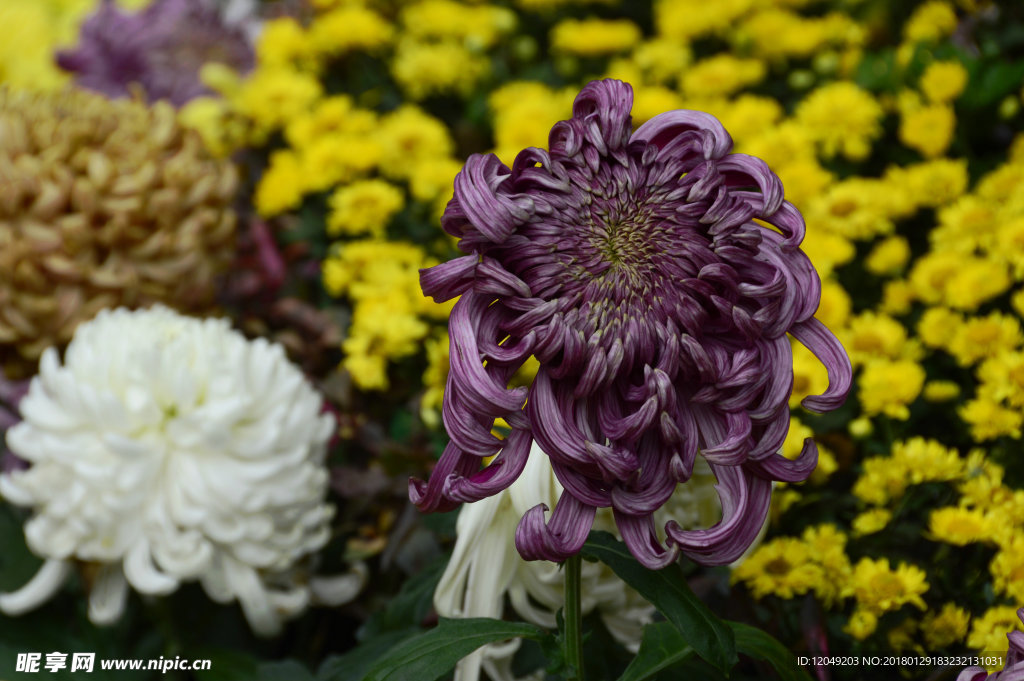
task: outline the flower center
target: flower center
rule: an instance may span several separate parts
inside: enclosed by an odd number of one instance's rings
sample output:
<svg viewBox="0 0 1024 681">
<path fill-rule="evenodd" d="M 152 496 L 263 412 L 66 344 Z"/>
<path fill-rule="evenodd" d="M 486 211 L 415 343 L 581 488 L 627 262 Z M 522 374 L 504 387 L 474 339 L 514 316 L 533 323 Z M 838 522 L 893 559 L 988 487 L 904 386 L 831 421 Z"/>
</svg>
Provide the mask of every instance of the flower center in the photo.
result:
<svg viewBox="0 0 1024 681">
<path fill-rule="evenodd" d="M 889 600 L 898 598 L 904 594 L 904 586 L 901 580 L 895 575 L 882 573 L 875 576 L 870 580 L 870 590 L 874 592 L 878 601 Z"/>
</svg>

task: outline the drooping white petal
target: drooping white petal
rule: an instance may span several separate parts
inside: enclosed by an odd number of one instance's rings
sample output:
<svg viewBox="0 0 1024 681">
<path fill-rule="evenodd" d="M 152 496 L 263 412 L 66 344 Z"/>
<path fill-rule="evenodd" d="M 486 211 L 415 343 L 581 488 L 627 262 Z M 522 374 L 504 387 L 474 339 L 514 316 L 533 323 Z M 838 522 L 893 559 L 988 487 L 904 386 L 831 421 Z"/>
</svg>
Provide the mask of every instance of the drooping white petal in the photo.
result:
<svg viewBox="0 0 1024 681">
<path fill-rule="evenodd" d="M 128 585 L 121 567 L 117 565 L 108 564 L 100 568 L 94 580 L 89 596 L 89 603 L 88 614 L 90 621 L 98 625 L 107 625 L 116 622 L 124 612 L 128 591 Z"/>
<path fill-rule="evenodd" d="M 63 560 L 50 559 L 44 562 L 32 579 L 17 591 L 13 592 L 0 594 L 0 611 L 11 616 L 19 615 L 34 609 L 51 598 L 57 591 L 70 574 L 70 564 Z"/>
<path fill-rule="evenodd" d="M 353 601 L 365 585 L 368 575 L 368 569 L 364 563 L 360 562 L 352 566 L 349 572 L 343 575 L 327 576 L 318 576 L 310 579 L 310 589 L 313 600 L 316 604 L 336 607 Z"/>
</svg>

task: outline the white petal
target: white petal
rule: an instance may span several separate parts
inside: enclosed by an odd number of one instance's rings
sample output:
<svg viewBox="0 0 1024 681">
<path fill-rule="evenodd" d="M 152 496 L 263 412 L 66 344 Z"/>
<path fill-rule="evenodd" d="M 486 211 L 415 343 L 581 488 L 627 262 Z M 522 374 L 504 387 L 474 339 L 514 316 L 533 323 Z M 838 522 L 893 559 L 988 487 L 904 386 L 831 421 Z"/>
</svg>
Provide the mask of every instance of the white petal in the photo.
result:
<svg viewBox="0 0 1024 681">
<path fill-rule="evenodd" d="M 52 597 L 71 573 L 71 565 L 65 560 L 49 559 L 44 562 L 33 578 L 20 589 L 14 592 L 0 594 L 0 611 L 8 615 L 14 616 L 19 615 L 34 609 Z"/>
<path fill-rule="evenodd" d="M 276 635 L 282 629 L 282 622 L 271 605 L 265 586 L 252 568 L 230 558 L 226 558 L 224 564 L 227 582 L 237 598 L 250 625 L 258 635 L 268 637 Z"/>
<path fill-rule="evenodd" d="M 339 606 L 354 600 L 365 585 L 369 571 L 364 563 L 360 562 L 354 565 L 348 574 L 329 577 L 321 576 L 316 576 L 310 579 L 310 588 L 314 605 Z"/>
<path fill-rule="evenodd" d="M 114 564 L 109 564 L 101 567 L 94 581 L 89 596 L 89 602 L 88 615 L 91 622 L 98 625 L 109 625 L 119 620 L 124 611 L 128 592 L 128 584 L 120 565 Z"/>
<path fill-rule="evenodd" d="M 139 592 L 152 595 L 165 595 L 174 591 L 178 586 L 178 581 L 157 569 L 153 563 L 148 541 L 141 537 L 129 550 L 123 562 L 125 576 L 130 584 Z"/>
</svg>

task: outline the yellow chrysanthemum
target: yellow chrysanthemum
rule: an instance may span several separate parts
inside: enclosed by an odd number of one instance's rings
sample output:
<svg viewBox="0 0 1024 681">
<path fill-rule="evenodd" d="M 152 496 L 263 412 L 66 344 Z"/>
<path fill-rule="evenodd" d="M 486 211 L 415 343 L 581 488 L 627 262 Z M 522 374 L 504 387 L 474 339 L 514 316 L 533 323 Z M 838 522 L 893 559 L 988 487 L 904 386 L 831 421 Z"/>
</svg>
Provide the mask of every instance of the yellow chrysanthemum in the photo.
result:
<svg viewBox="0 0 1024 681">
<path fill-rule="evenodd" d="M 450 157 L 455 148 L 448 130 L 444 123 L 412 104 L 405 104 L 394 111 L 382 117 L 376 136 L 381 150 L 379 165 L 382 171 L 391 178 L 415 179 L 414 169 L 422 163 Z"/>
<path fill-rule="evenodd" d="M 982 362 L 977 371 L 978 377 L 982 384 L 982 392 L 992 399 L 1000 402 L 1005 401 L 1015 407 L 1024 408 L 1024 352 L 1016 351 L 998 352 L 998 354 Z"/>
<path fill-rule="evenodd" d="M 908 42 L 931 41 L 937 41 L 952 34 L 957 24 L 956 14 L 951 4 L 943 0 L 930 0 L 918 6 L 904 26 L 904 37 Z"/>
<path fill-rule="evenodd" d="M 341 187 L 332 194 L 329 200 L 329 210 L 326 227 L 328 235 L 337 236 L 341 234 L 382 236 L 385 229 L 392 216 L 404 207 L 404 195 L 400 189 L 391 184 L 379 179 L 372 179 L 355 182 Z"/>
<path fill-rule="evenodd" d="M 334 56 L 354 51 L 370 51 L 379 49 L 391 43 L 394 33 L 394 28 L 388 21 L 369 8 L 354 4 L 344 5 L 317 16 L 308 30 L 309 47 L 319 53 Z"/>
<path fill-rule="evenodd" d="M 949 148 L 955 132 L 956 118 L 952 107 L 946 104 L 932 104 L 904 110 L 901 115 L 898 133 L 900 141 L 906 146 L 917 151 L 926 158 L 931 159 L 941 156 Z"/>
<path fill-rule="evenodd" d="M 288 121 L 285 128 L 285 137 L 289 144 L 299 150 L 308 149 L 325 138 L 341 135 L 348 136 L 364 136 L 370 134 L 378 126 L 376 113 L 365 109 L 357 108 L 350 97 L 343 95 L 337 95 L 322 99 L 313 107 Z"/>
<path fill-rule="evenodd" d="M 377 139 L 372 136 L 349 134 L 337 134 L 318 137 L 301 151 L 301 160 L 306 183 L 310 191 L 326 191 L 339 182 L 350 182 L 369 173 L 376 165 L 380 155 L 380 149 Z"/>
<path fill-rule="evenodd" d="M 981 652 L 1001 652 L 1007 649 L 1007 634 L 1013 631 L 1022 629 L 1022 624 L 1017 615 L 1017 608 L 1013 606 L 1000 606 L 991 607 L 981 615 L 973 619 L 967 639 L 967 644 L 971 649 Z"/>
<path fill-rule="evenodd" d="M 70 79 L 57 65 L 53 55 L 58 47 L 68 46 L 74 42 L 80 22 L 95 5 L 95 0 L 73 0 L 66 2 L 51 0 L 7 0 L 0 4 L 0 25 L 8 27 L 0 44 L 0 82 L 19 88 L 43 91 L 58 89 Z"/>
<path fill-rule="evenodd" d="M 948 205 L 941 207 L 938 212 L 938 226 L 932 229 L 928 237 L 935 250 L 972 254 L 979 249 L 988 249 L 995 246 L 997 230 L 1000 224 L 997 214 L 997 204 L 972 195 L 964 195 Z"/>
<path fill-rule="evenodd" d="M 895 166 L 888 169 L 883 178 L 892 183 L 893 188 L 902 186 L 907 196 L 912 198 L 917 207 L 939 208 L 954 201 L 964 194 L 969 180 L 966 160 L 962 159 L 941 158 L 901 167 Z"/>
<path fill-rule="evenodd" d="M 401 15 L 404 34 L 423 40 L 455 40 L 463 43 L 470 49 L 490 48 L 505 34 L 515 28 L 516 18 L 515 13 L 506 8 L 488 4 L 471 5 L 449 0 L 421 0 L 402 7 Z"/>
<path fill-rule="evenodd" d="M 972 438 L 977 442 L 981 442 L 1004 436 L 1009 436 L 1016 439 L 1021 437 L 1021 429 L 1024 424 L 1024 414 L 1016 410 L 1006 408 L 993 400 L 985 397 L 981 397 L 969 401 L 958 410 L 958 414 L 970 428 Z"/>
<path fill-rule="evenodd" d="M 754 53 L 765 58 L 793 57 L 800 58 L 810 57 L 827 43 L 830 37 L 829 26 L 826 19 L 805 17 L 794 12 L 779 8 L 767 8 L 753 14 L 738 26 L 735 36 L 736 41 L 745 45 L 749 44 Z"/>
<path fill-rule="evenodd" d="M 839 335 L 854 365 L 863 365 L 878 359 L 897 359 L 918 354 L 912 346 L 908 344 L 906 329 L 901 323 L 891 317 L 868 311 L 850 319 L 846 329 Z"/>
<path fill-rule="evenodd" d="M 773 167 L 785 186 L 787 199 L 796 205 L 801 206 L 805 205 L 815 197 L 824 193 L 826 189 L 834 183 L 835 179 L 834 175 L 823 167 L 816 158 L 809 156 L 802 156 L 788 159 Z M 746 147 L 740 137 L 737 144 L 737 150 L 747 153 Z"/>
<path fill-rule="evenodd" d="M 686 44 L 678 41 L 658 38 L 639 43 L 632 53 L 632 62 L 642 75 L 644 82 L 650 84 L 666 84 L 673 80 L 682 72 L 692 59 L 692 52 Z"/>
<path fill-rule="evenodd" d="M 886 238 L 875 244 L 865 260 L 865 268 L 870 272 L 879 276 L 889 276 L 900 273 L 910 258 L 910 245 L 904 236 L 895 235 Z"/>
<path fill-rule="evenodd" d="M 862 608 L 857 608 L 852 614 L 846 625 L 843 627 L 843 631 L 847 633 L 855 639 L 860 641 L 865 639 L 869 636 L 874 633 L 877 628 L 878 618 L 874 613 Z"/>
<path fill-rule="evenodd" d="M 961 495 L 961 504 L 984 510 L 991 510 L 1006 502 L 1013 496 L 1010 490 L 1003 485 L 1004 468 L 987 458 L 981 450 L 974 450 L 968 455 L 965 467 L 964 479 L 957 488 Z"/>
<path fill-rule="evenodd" d="M 442 209 L 451 197 L 453 193 L 454 178 L 462 168 L 462 164 L 450 158 L 427 158 L 415 163 L 409 179 L 409 187 L 411 195 L 418 201 L 436 201 L 440 204 Z"/>
<path fill-rule="evenodd" d="M 449 356 L 449 337 L 447 332 L 443 332 L 441 336 L 434 338 L 428 338 L 425 343 L 427 366 L 422 378 L 423 384 L 426 388 L 420 401 L 420 415 L 424 423 L 433 428 L 437 428 L 441 424 L 440 411 L 442 406 L 444 391 L 450 367 Z"/>
<path fill-rule="evenodd" d="M 756 5 L 756 0 L 721 0 L 711 3 L 701 0 L 657 0 L 654 6 L 654 16 L 655 26 L 659 34 L 671 39 L 685 41 L 706 34 L 722 32 Z"/>
<path fill-rule="evenodd" d="M 298 207 L 306 190 L 306 182 L 299 158 L 291 151 L 283 150 L 272 153 L 268 166 L 256 188 L 254 200 L 257 211 L 266 218 Z"/>
<path fill-rule="evenodd" d="M 705 59 L 691 66 L 682 72 L 680 79 L 681 90 L 689 97 L 710 97 L 727 96 L 746 86 L 754 84 L 763 79 L 766 72 L 765 64 L 759 60 L 738 58 L 727 53 L 723 53 Z"/>
<path fill-rule="evenodd" d="M 917 328 L 918 336 L 927 347 L 942 348 L 948 344 L 948 339 L 953 330 L 964 323 L 962 315 L 944 307 L 929 307 L 924 313 L 918 323 Z"/>
<path fill-rule="evenodd" d="M 1024 340 L 1019 320 L 1014 316 L 994 312 L 984 317 L 969 317 L 962 323 L 947 329 L 948 339 L 947 349 L 962 366 L 968 366 L 982 359 L 993 357 L 1019 348 Z"/>
<path fill-rule="evenodd" d="M 293 67 L 301 63 L 311 65 L 312 54 L 308 37 L 304 29 L 293 17 L 286 16 L 269 20 L 264 23 L 255 47 L 258 61 L 261 66 L 286 67 Z"/>
<path fill-rule="evenodd" d="M 432 95 L 449 94 L 467 95 L 480 80 L 490 72 L 490 62 L 486 55 L 469 50 L 463 45 L 454 41 L 423 42 L 408 38 L 400 41 L 391 64 L 391 73 L 407 96 L 418 101 Z"/>
<path fill-rule="evenodd" d="M 993 587 L 997 593 L 1005 595 L 1017 602 L 1024 598 L 1024 540 L 1021 539 L 1017 529 L 1013 536 L 1001 545 L 1000 549 L 993 558 L 990 563 L 989 569 L 993 579 Z"/>
<path fill-rule="evenodd" d="M 319 80 L 310 74 L 287 67 L 261 67 L 248 76 L 241 84 L 237 92 L 231 98 L 231 104 L 240 115 L 253 122 L 259 132 L 264 135 L 278 129 L 311 109 L 322 94 L 323 90 Z"/>
<path fill-rule="evenodd" d="M 924 400 L 935 403 L 947 402 L 957 398 L 960 394 L 961 390 L 960 386 L 956 381 L 942 380 L 935 380 L 926 382 L 923 391 Z"/>
<path fill-rule="evenodd" d="M 852 568 L 845 550 L 848 537 L 830 522 L 806 528 L 801 537 L 808 548 L 813 559 L 822 568 L 824 576 L 814 587 L 814 594 L 829 607 L 841 600 L 843 588 L 849 578 Z"/>
<path fill-rule="evenodd" d="M 824 193 L 810 201 L 807 208 L 809 222 L 849 239 L 864 240 L 879 235 L 890 234 L 894 229 L 894 225 L 890 219 L 891 208 L 882 198 L 887 192 L 881 180 L 866 178 L 853 178 L 832 185 Z"/>
<path fill-rule="evenodd" d="M 817 88 L 797 106 L 796 119 L 820 145 L 824 156 L 831 157 L 839 154 L 854 160 L 861 160 L 869 156 L 871 143 L 882 133 L 880 121 L 883 113 L 881 106 L 871 95 L 850 82 L 836 82 Z"/>
<path fill-rule="evenodd" d="M 881 506 L 901 497 L 910 485 L 932 482 L 948 481 L 960 478 L 965 472 L 965 465 L 955 450 L 947 448 L 937 441 L 916 437 L 909 440 L 894 442 L 890 457 L 870 457 L 862 463 L 862 473 L 851 490 L 855 497 L 871 505 Z"/>
<path fill-rule="evenodd" d="M 910 417 L 908 407 L 920 394 L 925 378 L 925 370 L 914 360 L 873 360 L 864 367 L 859 379 L 859 399 L 866 415 L 883 413 L 894 419 L 904 420 Z"/>
<path fill-rule="evenodd" d="M 848 322 L 852 306 L 852 302 L 849 295 L 841 285 L 833 280 L 826 280 L 822 282 L 821 299 L 815 315 L 824 324 L 829 328 L 835 330 L 843 328 Z"/>
<path fill-rule="evenodd" d="M 855 598 L 861 608 L 877 615 L 898 609 L 907 604 L 911 604 L 923 610 L 927 608 L 921 596 L 929 588 L 925 572 L 916 566 L 901 563 L 893 570 L 887 558 L 878 559 L 862 558 L 853 568 L 847 592 Z"/>
<path fill-rule="evenodd" d="M 564 19 L 552 28 L 550 39 L 552 50 L 557 53 L 564 53 L 588 57 L 598 56 L 625 51 L 637 45 L 643 36 L 639 27 L 631 21 L 624 19 L 608 20 L 591 18 L 582 20 L 572 19 Z"/>
<path fill-rule="evenodd" d="M 805 543 L 795 538 L 782 537 L 763 544 L 733 570 L 732 579 L 746 584 L 757 599 L 772 595 L 788 599 L 808 592 L 821 582 L 824 576 L 821 567 L 813 562 L 811 553 Z"/>
<path fill-rule="evenodd" d="M 932 511 L 929 517 L 929 533 L 935 540 L 960 546 L 989 540 L 994 532 L 993 519 L 977 509 L 971 509 L 957 506 L 940 508 Z"/>
<path fill-rule="evenodd" d="M 936 103 L 947 103 L 956 99 L 962 92 L 967 82 L 968 76 L 967 71 L 959 61 L 935 61 L 928 65 L 921 77 L 919 84 L 921 90 L 930 101 Z"/>
<path fill-rule="evenodd" d="M 857 536 L 863 536 L 873 534 L 879 532 L 887 526 L 892 517 L 891 511 L 883 508 L 873 508 L 859 514 L 852 520 L 851 525 L 854 532 Z"/>
<path fill-rule="evenodd" d="M 930 612 L 922 618 L 921 629 L 925 642 L 929 649 L 934 650 L 945 649 L 950 646 L 962 642 L 966 636 L 970 619 L 969 612 L 953 603 L 946 603 L 939 612 Z"/>
<path fill-rule="evenodd" d="M 882 299 L 878 307 L 879 311 L 886 314 L 899 316 L 907 314 L 911 309 L 916 297 L 913 287 L 905 279 L 884 281 L 882 291 Z"/>
<path fill-rule="evenodd" d="M 931 303 L 943 303 L 958 310 L 973 310 L 986 301 L 1006 291 L 1012 283 L 1007 267 L 994 263 L 990 259 L 943 251 L 929 253 L 917 259 L 908 277 L 916 294 L 921 300 Z"/>
</svg>

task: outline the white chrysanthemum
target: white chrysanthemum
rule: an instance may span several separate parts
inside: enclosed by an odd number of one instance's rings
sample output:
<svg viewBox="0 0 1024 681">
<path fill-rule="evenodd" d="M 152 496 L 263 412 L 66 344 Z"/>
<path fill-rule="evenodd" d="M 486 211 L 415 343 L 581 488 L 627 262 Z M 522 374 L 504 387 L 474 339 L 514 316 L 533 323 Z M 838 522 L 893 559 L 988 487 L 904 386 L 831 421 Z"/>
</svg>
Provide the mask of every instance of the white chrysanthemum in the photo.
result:
<svg viewBox="0 0 1024 681">
<path fill-rule="evenodd" d="M 515 529 L 524 512 L 541 503 L 554 507 L 562 491 L 545 454 L 534 445 L 522 474 L 506 491 L 461 507 L 456 528 L 457 538 L 452 557 L 436 589 L 433 601 L 440 616 L 502 618 L 506 593 L 514 610 L 525 620 L 546 628 L 556 627 L 556 611 L 564 606 L 564 579 L 559 564 L 546 561 L 524 561 L 514 547 Z M 651 621 L 655 609 L 602 563 L 582 562 L 581 608 L 584 614 L 597 610 L 611 635 L 635 652 L 639 647 L 643 626 Z M 687 529 L 713 526 L 721 517 L 719 498 L 714 486 L 717 482 L 708 465 L 698 462 L 688 483 L 680 486 L 668 503 L 655 514 L 655 526 L 663 526 L 670 516 Z M 514 681 L 510 662 L 519 645 L 518 639 L 507 643 L 487 645 L 462 660 L 456 668 L 455 681 L 478 681 L 482 666 L 494 681 Z M 609 509 L 599 509 L 593 528 L 618 534 Z"/>
<path fill-rule="evenodd" d="M 329 477 L 323 461 L 334 420 L 322 411 L 322 400 L 298 370 L 288 362 L 281 347 L 260 339 L 250 342 L 223 320 L 197 320 L 159 306 L 140 311 L 108 310 L 78 328 L 61 365 L 56 350 L 47 349 L 20 409 L 23 421 L 7 432 L 8 447 L 32 467 L 0 476 L 0 492 L 9 502 L 35 510 L 24 530 L 30 549 L 47 560 L 35 577 L 18 592 L 0 595 L 0 610 L 13 615 L 38 606 L 58 589 L 76 561 L 100 564 L 90 591 L 89 615 L 97 624 L 115 621 L 122 612 L 129 585 L 142 594 L 170 594 L 184 581 L 199 580 L 211 598 L 221 603 L 237 599 L 255 632 L 268 636 L 280 630 L 282 620 L 306 608 L 312 588 L 295 563 L 326 544 L 333 508 L 324 502 Z"/>
</svg>

